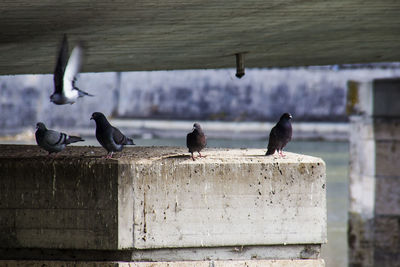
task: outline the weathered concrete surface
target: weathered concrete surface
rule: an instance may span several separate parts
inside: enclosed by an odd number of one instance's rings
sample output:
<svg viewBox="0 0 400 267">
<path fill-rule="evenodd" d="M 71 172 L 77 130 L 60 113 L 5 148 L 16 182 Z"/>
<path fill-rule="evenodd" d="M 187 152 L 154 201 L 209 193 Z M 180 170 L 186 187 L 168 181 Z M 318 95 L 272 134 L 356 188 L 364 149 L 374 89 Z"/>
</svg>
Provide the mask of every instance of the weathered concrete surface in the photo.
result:
<svg viewBox="0 0 400 267">
<path fill-rule="evenodd" d="M 355 115 L 351 117 L 350 146 L 350 198 L 349 231 L 350 263 L 354 266 L 399 266 L 400 260 L 400 229 L 399 225 L 400 215 L 400 177 L 398 173 L 398 165 L 400 157 L 400 111 L 398 103 L 400 96 L 400 79 L 387 79 L 361 83 L 357 82 L 350 83 L 352 92 L 349 101 Z"/>
<path fill-rule="evenodd" d="M 319 1 L 264 1 L 258 0 L 236 1 L 223 0 L 219 1 L 181 0 L 163 2 L 159 1 L 139 0 L 134 2 L 126 0 L 106 1 L 73 0 L 69 1 L 42 1 L 36 2 L 20 0 L 3 3 L 0 8 L 0 55 L 0 74 L 49 73 L 53 72 L 57 47 L 63 34 L 67 32 L 72 44 L 78 40 L 82 40 L 88 49 L 84 72 L 148 70 L 221 68 L 235 67 L 235 53 L 245 53 L 245 66 L 250 67 L 322 65 L 332 64 L 400 61 L 400 37 L 399 22 L 400 3 L 396 1 L 353 0 Z"/>
<path fill-rule="evenodd" d="M 247 260 L 251 259 L 264 260 L 299 259 L 317 259 L 321 258 L 321 244 L 300 244 L 298 245 L 285 245 L 235 246 L 176 248 L 150 249 L 134 249 L 112 250 L 91 250 L 63 249 L 17 248 L 0 248 L 0 260 L 50 260 L 73 261 L 78 259 L 82 261 L 151 261 L 160 262 L 167 261 L 169 262 L 191 260 L 192 261 L 215 260 Z"/>
<path fill-rule="evenodd" d="M 238 154 L 218 152 L 218 158 L 209 155 L 207 159 L 200 164 L 191 162 L 182 163 L 175 161 L 165 164 L 158 164 L 151 166 L 147 164 L 135 165 L 136 169 L 131 175 L 135 175 L 134 192 L 145 192 L 134 195 L 135 203 L 140 203 L 141 208 L 134 215 L 135 226 L 134 243 L 136 248 L 211 246 L 250 244 L 277 244 L 324 243 L 326 238 L 325 199 L 324 201 L 325 184 L 323 163 L 309 158 L 288 158 L 288 161 L 265 161 L 262 150 L 244 153 L 238 150 Z M 242 158 L 243 154 L 252 155 L 248 158 Z"/>
<path fill-rule="evenodd" d="M 0 165 L 1 197 L 1 224 L 2 232 L 0 246 L 4 248 L 47 248 L 116 250 L 126 248 L 150 248 L 232 246 L 288 244 L 320 244 L 326 242 L 325 162 L 317 158 L 289 153 L 283 160 L 264 156 L 265 150 L 249 149 L 235 150 L 211 149 L 204 152 L 207 158 L 191 161 L 186 149 L 161 147 L 139 147 L 126 149 L 110 161 L 99 157 L 105 154 L 103 148 L 85 147 L 69 147 L 55 158 L 47 157 L 45 152 L 34 146 L 5 146 L 1 147 Z"/>
<path fill-rule="evenodd" d="M 259 260 L 237 261 L 198 261 L 164 262 L 91 262 L 87 262 L 77 261 L 73 262 L 57 261 L 0 261 L 0 264 L 5 267 L 20 267 L 24 266 L 37 267 L 106 267 L 193 267 L 208 267 L 212 266 L 217 267 L 286 267 L 324 267 L 325 265 L 323 260 L 319 259 L 317 260 Z"/>
</svg>

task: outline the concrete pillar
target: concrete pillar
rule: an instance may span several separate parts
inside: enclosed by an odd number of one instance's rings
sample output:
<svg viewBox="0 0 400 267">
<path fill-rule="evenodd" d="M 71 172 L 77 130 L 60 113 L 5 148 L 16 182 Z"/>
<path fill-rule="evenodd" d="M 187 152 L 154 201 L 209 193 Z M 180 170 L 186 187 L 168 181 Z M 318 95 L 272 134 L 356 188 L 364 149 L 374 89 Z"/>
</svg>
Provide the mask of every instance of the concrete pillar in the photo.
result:
<svg viewBox="0 0 400 267">
<path fill-rule="evenodd" d="M 326 242 L 326 189 L 325 164 L 321 159 L 290 153 L 284 158 L 264 157 L 265 150 L 249 149 L 228 150 L 222 149 L 207 149 L 204 153 L 208 157 L 192 161 L 185 148 L 143 147 L 127 148 L 110 160 L 99 157 L 105 153 L 102 148 L 86 147 L 69 147 L 55 158 L 48 156 L 36 146 L 11 146 L 3 145 L 0 157 L 0 265 L 16 266 L 12 260 L 30 260 L 33 267 L 35 262 L 56 260 L 67 265 L 72 261 L 85 261 L 106 263 L 123 261 L 160 262 L 157 266 L 168 266 L 161 262 L 168 262 L 169 266 L 190 266 L 179 262 L 196 261 L 207 266 L 226 266 L 223 261 L 235 261 L 238 266 L 287 266 L 292 259 L 294 266 L 324 266 L 319 256 L 321 244 Z"/>
<path fill-rule="evenodd" d="M 348 111 L 352 114 L 350 118 L 351 123 L 350 140 L 350 168 L 349 172 L 350 194 L 349 229 L 348 235 L 349 245 L 349 260 L 350 266 L 399 266 L 400 260 L 400 176 L 398 169 L 400 162 L 400 79 L 379 79 L 368 82 L 361 82 L 349 81 L 348 86 Z"/>
</svg>

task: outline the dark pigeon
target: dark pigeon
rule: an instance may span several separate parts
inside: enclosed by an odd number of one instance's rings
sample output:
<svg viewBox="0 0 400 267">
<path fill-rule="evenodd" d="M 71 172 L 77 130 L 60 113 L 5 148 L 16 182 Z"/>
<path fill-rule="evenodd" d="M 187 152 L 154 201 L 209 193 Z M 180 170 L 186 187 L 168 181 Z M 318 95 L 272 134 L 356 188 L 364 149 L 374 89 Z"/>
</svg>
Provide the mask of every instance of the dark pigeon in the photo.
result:
<svg viewBox="0 0 400 267">
<path fill-rule="evenodd" d="M 99 143 L 106 149 L 108 153 L 105 158 L 112 158 L 113 152 L 117 152 L 122 151 L 124 145 L 135 145 L 132 139 L 128 138 L 124 135 L 116 128 L 111 125 L 103 114 L 99 112 L 93 112 L 91 119 L 95 120 L 96 124 L 96 137 Z"/>
<path fill-rule="evenodd" d="M 291 139 L 292 135 L 292 127 L 291 122 L 292 116 L 288 113 L 284 113 L 280 118 L 279 122 L 272 128 L 269 137 L 268 149 L 266 153 L 266 155 L 273 155 L 277 150 L 279 154 L 279 155 L 283 157 L 284 157 L 283 153 L 283 149 L 286 145 Z"/>
<path fill-rule="evenodd" d="M 44 123 L 38 122 L 36 126 L 37 129 L 35 133 L 36 141 L 39 146 L 49 152 L 49 154 L 56 153 L 61 151 L 69 144 L 81 141 L 85 141 L 81 137 L 75 136 L 70 136 L 64 133 L 51 130 L 47 129 Z"/>
<path fill-rule="evenodd" d="M 207 145 L 206 138 L 200 124 L 196 123 L 193 125 L 193 129 L 192 132 L 187 134 L 186 142 L 190 153 L 191 153 L 191 157 L 194 162 L 195 158 L 193 155 L 194 152 L 198 152 L 200 158 L 201 157 L 206 157 L 201 155 L 200 151 Z"/>
<path fill-rule="evenodd" d="M 73 104 L 79 97 L 88 96 L 94 96 L 81 90 L 75 86 L 76 77 L 78 74 L 81 66 L 83 51 L 83 49 L 81 45 L 76 46 L 73 50 L 67 62 L 68 54 L 68 43 L 66 35 L 64 35 L 63 41 L 60 49 L 54 73 L 54 93 L 50 97 L 50 101 L 58 105 L 69 104 Z"/>
</svg>

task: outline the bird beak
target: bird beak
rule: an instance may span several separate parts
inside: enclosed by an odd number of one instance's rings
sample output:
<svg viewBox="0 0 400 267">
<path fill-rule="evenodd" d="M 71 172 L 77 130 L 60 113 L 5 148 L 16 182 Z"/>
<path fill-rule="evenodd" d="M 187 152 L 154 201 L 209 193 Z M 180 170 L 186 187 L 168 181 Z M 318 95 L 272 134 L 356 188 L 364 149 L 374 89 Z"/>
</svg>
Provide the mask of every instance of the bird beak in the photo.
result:
<svg viewBox="0 0 400 267">
<path fill-rule="evenodd" d="M 93 120 L 94 119 L 92 115 L 90 119 L 91 120 Z"/>
<path fill-rule="evenodd" d="M 292 119 L 292 115 L 290 115 L 289 118 Z"/>
</svg>

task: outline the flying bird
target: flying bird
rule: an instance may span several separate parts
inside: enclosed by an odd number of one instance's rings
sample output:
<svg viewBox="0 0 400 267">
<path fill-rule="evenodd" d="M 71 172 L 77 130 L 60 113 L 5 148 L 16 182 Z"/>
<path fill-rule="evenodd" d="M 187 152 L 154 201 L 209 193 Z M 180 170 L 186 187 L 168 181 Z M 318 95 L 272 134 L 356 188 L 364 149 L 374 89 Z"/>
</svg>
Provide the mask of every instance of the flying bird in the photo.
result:
<svg viewBox="0 0 400 267">
<path fill-rule="evenodd" d="M 207 143 L 206 141 L 206 137 L 199 123 L 194 123 L 192 132 L 191 132 L 187 134 L 186 143 L 190 153 L 191 153 L 191 157 L 193 161 L 195 161 L 195 157 L 193 155 L 194 152 L 198 152 L 199 156 L 197 157 L 206 157 L 201 155 L 200 151 L 205 147 Z"/>
<path fill-rule="evenodd" d="M 283 153 L 283 149 L 286 145 L 291 139 L 292 135 L 292 127 L 291 122 L 292 116 L 288 113 L 284 113 L 280 118 L 279 122 L 272 128 L 269 137 L 268 149 L 266 153 L 266 155 L 273 155 L 277 150 L 279 154 L 279 155 L 283 157 L 285 156 Z"/>
<path fill-rule="evenodd" d="M 96 138 L 101 145 L 106 149 L 108 153 L 105 158 L 112 158 L 113 153 L 116 152 L 122 151 L 124 145 L 134 145 L 133 140 L 129 138 L 124 135 L 116 128 L 111 125 L 103 114 L 99 112 L 94 112 L 91 117 L 96 123 Z"/>
<path fill-rule="evenodd" d="M 83 50 L 82 45 L 77 45 L 73 50 L 68 60 L 68 43 L 66 35 L 64 35 L 63 39 L 59 53 L 54 73 L 54 93 L 50 97 L 51 102 L 58 105 L 69 104 L 73 104 L 79 97 L 88 96 L 94 96 L 81 90 L 75 86 L 76 78 L 80 70 L 82 60 Z"/>
<path fill-rule="evenodd" d="M 85 141 L 81 137 L 75 136 L 70 136 L 64 133 L 52 130 L 47 129 L 44 123 L 38 122 L 36 125 L 37 131 L 36 129 L 35 135 L 36 141 L 39 146 L 49 152 L 49 154 L 56 153 L 61 151 L 69 144 L 81 141 Z"/>
</svg>

